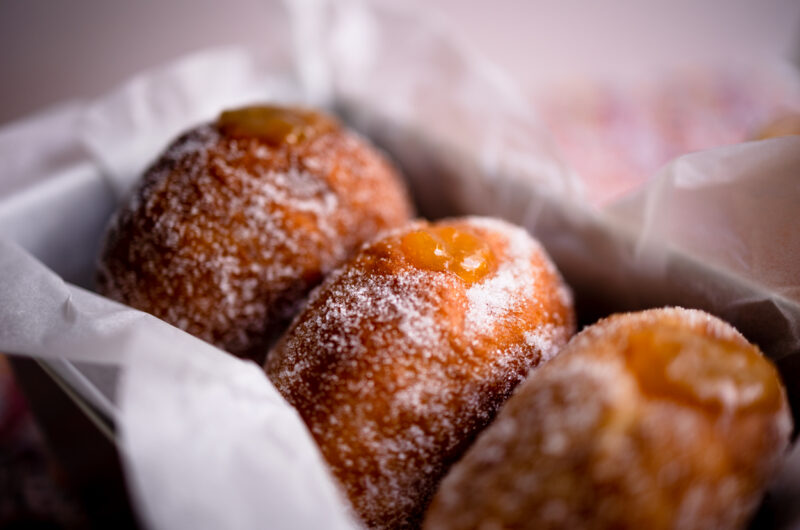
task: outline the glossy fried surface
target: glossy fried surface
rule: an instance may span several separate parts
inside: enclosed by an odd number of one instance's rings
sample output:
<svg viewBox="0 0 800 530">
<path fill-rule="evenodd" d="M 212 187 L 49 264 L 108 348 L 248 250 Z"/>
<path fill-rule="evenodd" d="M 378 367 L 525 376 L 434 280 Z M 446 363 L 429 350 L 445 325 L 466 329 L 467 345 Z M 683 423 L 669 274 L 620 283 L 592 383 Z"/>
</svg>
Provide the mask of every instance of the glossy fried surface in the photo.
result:
<svg viewBox="0 0 800 530">
<path fill-rule="evenodd" d="M 268 357 L 265 370 L 274 384 L 303 417 L 335 475 L 366 525 L 377 528 L 416 527 L 438 481 L 531 368 L 553 356 L 575 330 L 571 295 L 540 246 L 523 230 L 500 221 L 481 218 L 467 218 L 431 223 L 416 222 L 367 246 L 312 294 L 308 305 Z"/>
<path fill-rule="evenodd" d="M 226 111 L 216 122 L 193 129 L 176 140 L 147 171 L 144 178 L 110 224 L 99 265 L 97 287 L 100 293 L 152 314 L 234 354 L 264 359 L 264 343 L 287 323 L 308 291 L 366 240 L 382 230 L 404 224 L 412 210 L 398 174 L 376 150 L 360 138 L 340 127 L 332 118 L 308 109 L 264 106 Z"/>
<path fill-rule="evenodd" d="M 737 528 L 745 526 L 788 445 L 791 422 L 784 390 L 774 366 L 729 325 L 701 311 L 672 308 L 611 316 L 576 335 L 560 355 L 521 384 L 494 421 L 446 477 L 426 515 L 425 529 L 501 528 Z"/>
</svg>

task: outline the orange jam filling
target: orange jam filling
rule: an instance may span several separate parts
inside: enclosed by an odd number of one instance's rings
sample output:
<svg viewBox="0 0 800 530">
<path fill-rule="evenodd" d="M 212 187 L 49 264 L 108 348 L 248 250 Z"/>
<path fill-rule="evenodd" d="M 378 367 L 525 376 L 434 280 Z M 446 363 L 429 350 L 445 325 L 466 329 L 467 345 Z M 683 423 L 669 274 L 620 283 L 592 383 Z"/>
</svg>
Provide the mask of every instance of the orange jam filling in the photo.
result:
<svg viewBox="0 0 800 530">
<path fill-rule="evenodd" d="M 404 235 L 401 242 L 401 248 L 404 255 L 415 267 L 440 272 L 449 272 L 455 274 L 468 283 L 473 283 L 480 280 L 495 268 L 495 257 L 491 249 L 485 240 L 468 231 L 448 226 L 430 227 L 413 231 Z"/>
<path fill-rule="evenodd" d="M 274 145 L 289 144 L 295 144 L 310 140 L 337 128 L 337 124 L 334 119 L 324 114 L 312 110 L 295 107 L 286 107 L 266 105 L 245 107 L 240 109 L 225 111 L 218 118 L 217 125 L 223 134 L 233 137 L 240 138 L 256 137 Z"/>
<path fill-rule="evenodd" d="M 779 378 L 773 365 L 753 347 L 707 337 L 691 331 L 672 328 L 642 330 L 631 335 L 625 355 L 628 365 L 637 378 L 641 391 L 654 397 L 669 399 L 696 407 L 713 414 L 728 410 L 740 412 L 774 412 L 780 408 L 782 400 Z"/>
</svg>

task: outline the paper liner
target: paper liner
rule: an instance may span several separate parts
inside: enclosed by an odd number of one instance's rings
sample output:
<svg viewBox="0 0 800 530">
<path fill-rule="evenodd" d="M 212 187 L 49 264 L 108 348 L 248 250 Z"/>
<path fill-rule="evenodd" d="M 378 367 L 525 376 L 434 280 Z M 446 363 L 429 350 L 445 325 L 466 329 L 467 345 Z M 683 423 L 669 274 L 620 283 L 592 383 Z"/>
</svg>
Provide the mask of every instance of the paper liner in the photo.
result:
<svg viewBox="0 0 800 530">
<path fill-rule="evenodd" d="M 508 78 L 449 37 L 443 28 L 406 10 L 309 1 L 294 4 L 297 70 L 284 72 L 258 62 L 248 50 L 227 49 L 201 53 L 139 76 L 113 94 L 93 102 L 70 104 L 0 132 L 0 150 L 4 163 L 0 209 L 0 351 L 67 363 L 104 388 L 78 388 L 83 398 L 113 417 L 133 498 L 147 525 L 157 528 L 346 528 L 354 525 L 310 436 L 295 412 L 282 399 L 256 365 L 236 359 L 148 315 L 124 307 L 65 281 L 91 287 L 95 256 L 107 219 L 131 184 L 174 135 L 228 107 L 260 100 L 313 102 L 337 109 L 345 118 L 384 146 L 405 171 L 422 213 L 432 216 L 470 212 L 504 217 L 520 223 L 540 237 L 575 290 L 585 320 L 612 311 L 672 303 L 706 308 L 731 320 L 777 360 L 790 386 L 798 383 L 798 231 L 792 229 L 792 206 L 797 203 L 798 140 L 772 140 L 690 155 L 667 167 L 648 188 L 604 211 L 590 207 L 578 180 L 556 153 L 546 131 Z M 790 499 L 800 475 L 800 458 L 796 453 L 779 480 L 773 499 Z M 773 507 L 785 523 L 793 516 L 785 501 Z M 80 371 L 81 361 L 101 366 L 100 372 Z"/>
</svg>

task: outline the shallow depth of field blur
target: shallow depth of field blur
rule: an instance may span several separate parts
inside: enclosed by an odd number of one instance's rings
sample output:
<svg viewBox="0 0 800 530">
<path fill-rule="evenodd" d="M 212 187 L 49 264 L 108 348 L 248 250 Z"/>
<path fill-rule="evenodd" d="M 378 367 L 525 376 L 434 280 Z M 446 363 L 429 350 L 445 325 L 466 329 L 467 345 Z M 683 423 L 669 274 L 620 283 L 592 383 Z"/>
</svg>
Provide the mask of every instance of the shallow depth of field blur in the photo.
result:
<svg viewBox="0 0 800 530">
<path fill-rule="evenodd" d="M 429 11 L 455 32 L 463 43 L 480 51 L 516 82 L 549 129 L 565 160 L 582 176 L 592 203 L 604 205 L 636 186 L 666 162 L 683 153 L 774 135 L 788 117 L 800 116 L 800 88 L 781 75 L 782 64 L 800 65 L 800 2 L 793 0 L 636 1 L 592 2 L 577 0 L 414 0 L 408 7 Z M 0 127 L 64 101 L 97 97 L 138 72 L 200 49 L 229 44 L 257 45 L 263 40 L 261 21 L 275 9 L 267 0 L 241 0 L 226 2 L 178 0 L 118 3 L 95 0 L 56 2 L 41 0 L 6 0 L 0 4 Z M 80 506 L 53 462 L 5 362 L 0 355 L 0 525 L 30 522 L 82 527 L 86 522 Z"/>
</svg>

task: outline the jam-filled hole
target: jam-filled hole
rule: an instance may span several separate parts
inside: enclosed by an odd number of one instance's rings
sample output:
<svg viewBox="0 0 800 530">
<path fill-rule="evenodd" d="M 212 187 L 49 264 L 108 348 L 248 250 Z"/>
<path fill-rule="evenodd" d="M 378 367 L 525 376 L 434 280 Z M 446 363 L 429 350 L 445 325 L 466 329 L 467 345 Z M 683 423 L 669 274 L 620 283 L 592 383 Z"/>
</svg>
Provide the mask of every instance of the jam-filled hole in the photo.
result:
<svg viewBox="0 0 800 530">
<path fill-rule="evenodd" d="M 482 238 L 473 232 L 449 226 L 440 226 L 415 230 L 406 234 L 402 238 L 401 247 L 404 255 L 415 267 L 432 271 L 453 273 L 467 283 L 477 282 L 495 268 L 495 257 L 487 242 Z"/>
<path fill-rule="evenodd" d="M 688 330 L 668 328 L 642 330 L 630 335 L 626 355 L 628 366 L 635 375 L 643 392 L 652 396 L 689 404 L 710 413 L 719 413 L 725 410 L 740 412 L 751 411 L 773 412 L 779 408 L 781 403 L 780 383 L 775 368 L 752 346 L 710 338 Z"/>
<path fill-rule="evenodd" d="M 336 128 L 337 124 L 334 119 L 322 113 L 313 110 L 296 107 L 286 107 L 266 105 L 259 105 L 226 111 L 221 114 L 217 121 L 217 126 L 224 135 L 237 138 L 247 138 L 256 137 L 274 145 L 289 144 L 296 144 L 310 140 Z"/>
</svg>

